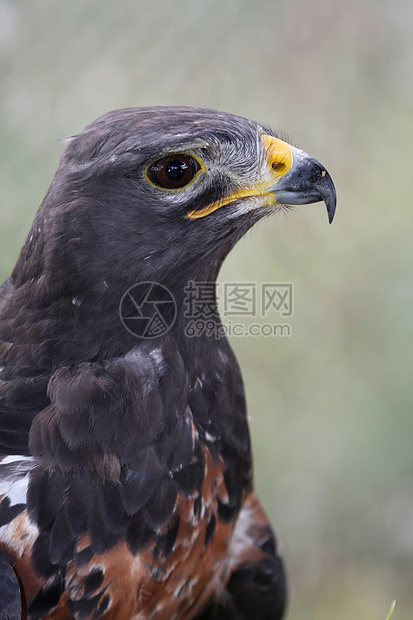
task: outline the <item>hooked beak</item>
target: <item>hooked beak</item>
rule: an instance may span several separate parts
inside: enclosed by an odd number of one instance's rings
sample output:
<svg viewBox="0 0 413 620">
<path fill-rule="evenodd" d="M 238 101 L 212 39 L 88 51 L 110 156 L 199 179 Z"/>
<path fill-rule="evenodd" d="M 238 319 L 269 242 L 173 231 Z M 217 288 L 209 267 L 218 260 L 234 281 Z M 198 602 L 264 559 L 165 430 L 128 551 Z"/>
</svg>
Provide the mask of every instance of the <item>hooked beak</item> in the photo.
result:
<svg viewBox="0 0 413 620">
<path fill-rule="evenodd" d="M 266 164 L 273 177 L 272 185 L 268 189 L 273 194 L 276 204 L 293 205 L 309 204 L 321 201 L 325 202 L 330 224 L 333 219 L 336 207 L 336 194 L 333 182 L 328 172 L 318 161 L 299 149 L 279 139 L 269 135 L 262 135 L 262 140 L 266 153 Z"/>
<path fill-rule="evenodd" d="M 321 201 L 325 203 L 330 224 L 333 220 L 336 208 L 336 191 L 332 180 L 329 174 L 322 164 L 299 149 L 292 147 L 292 164 L 289 170 L 283 175 L 279 179 L 271 189 L 274 194 L 277 203 L 288 205 L 299 205 L 315 203 Z"/>
</svg>

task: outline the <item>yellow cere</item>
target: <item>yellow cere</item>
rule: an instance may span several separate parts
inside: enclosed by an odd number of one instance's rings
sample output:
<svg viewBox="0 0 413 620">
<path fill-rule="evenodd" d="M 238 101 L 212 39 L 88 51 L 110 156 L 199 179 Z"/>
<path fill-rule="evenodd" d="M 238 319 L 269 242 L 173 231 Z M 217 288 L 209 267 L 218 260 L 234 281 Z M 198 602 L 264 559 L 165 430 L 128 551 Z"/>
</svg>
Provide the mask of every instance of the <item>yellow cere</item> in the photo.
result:
<svg viewBox="0 0 413 620">
<path fill-rule="evenodd" d="M 261 138 L 266 152 L 266 159 L 267 165 L 270 170 L 272 177 L 277 179 L 287 173 L 291 168 L 293 161 L 291 145 L 275 137 L 263 134 Z"/>
<path fill-rule="evenodd" d="M 265 170 L 254 185 L 236 191 L 226 197 L 207 206 L 200 210 L 195 210 L 191 211 L 187 214 L 190 219 L 196 219 L 204 217 L 224 206 L 244 198 L 257 197 L 261 197 L 266 198 L 262 205 L 275 204 L 275 195 L 269 190 L 276 185 L 277 181 L 289 171 L 293 163 L 292 148 L 289 144 L 279 139 L 264 133 L 261 137 L 265 152 Z"/>
</svg>

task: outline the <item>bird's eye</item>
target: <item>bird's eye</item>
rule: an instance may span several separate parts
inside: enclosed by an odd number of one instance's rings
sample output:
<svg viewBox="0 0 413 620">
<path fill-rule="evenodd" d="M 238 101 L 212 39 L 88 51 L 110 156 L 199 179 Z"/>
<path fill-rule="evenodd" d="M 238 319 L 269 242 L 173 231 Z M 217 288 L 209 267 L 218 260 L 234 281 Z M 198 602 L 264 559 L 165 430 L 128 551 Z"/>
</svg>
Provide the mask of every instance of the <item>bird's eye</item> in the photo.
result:
<svg viewBox="0 0 413 620">
<path fill-rule="evenodd" d="M 177 189 L 182 188 L 188 184 L 195 176 L 200 169 L 200 166 L 196 159 L 188 155 L 182 154 L 173 154 L 162 158 L 151 164 L 147 170 L 147 176 L 153 184 L 165 189 Z"/>
</svg>

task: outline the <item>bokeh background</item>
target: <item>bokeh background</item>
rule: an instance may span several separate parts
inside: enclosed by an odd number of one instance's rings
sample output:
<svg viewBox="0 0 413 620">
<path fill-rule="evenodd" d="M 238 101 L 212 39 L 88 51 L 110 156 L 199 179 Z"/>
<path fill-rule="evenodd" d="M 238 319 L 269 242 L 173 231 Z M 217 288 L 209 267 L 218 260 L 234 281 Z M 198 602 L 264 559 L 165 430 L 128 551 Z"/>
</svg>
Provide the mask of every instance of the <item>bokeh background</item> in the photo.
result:
<svg viewBox="0 0 413 620">
<path fill-rule="evenodd" d="M 413 616 L 413 406 L 412 388 L 413 220 L 413 3 L 409 0 L 122 0 L 110 2 L 99 0 L 0 0 L 0 280 L 4 280 L 12 269 L 35 212 L 46 191 L 64 145 L 58 139 L 76 132 L 102 113 L 118 107 L 160 104 L 184 104 L 212 107 L 241 114 L 272 126 L 325 164 L 336 182 L 339 200 L 336 219 L 330 227 L 322 205 L 306 206 L 258 225 L 235 249 L 222 270 L 221 281 L 288 282 L 294 283 L 294 311 L 290 337 L 231 339 L 244 372 L 251 419 L 257 488 L 283 542 L 290 577 L 291 599 L 289 618 L 312 620 L 384 620 L 392 599 L 398 599 L 393 620 L 410 620 Z"/>
</svg>

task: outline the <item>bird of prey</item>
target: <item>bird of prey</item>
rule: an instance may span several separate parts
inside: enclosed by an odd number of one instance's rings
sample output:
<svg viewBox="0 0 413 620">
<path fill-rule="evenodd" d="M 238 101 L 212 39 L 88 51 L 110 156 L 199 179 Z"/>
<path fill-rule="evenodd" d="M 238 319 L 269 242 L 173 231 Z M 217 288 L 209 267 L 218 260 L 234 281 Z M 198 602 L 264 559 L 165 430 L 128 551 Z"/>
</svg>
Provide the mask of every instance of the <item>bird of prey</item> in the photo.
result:
<svg viewBox="0 0 413 620">
<path fill-rule="evenodd" d="M 40 207 L 13 272 L 0 289 L 0 619 L 36 619 L 279 620 L 285 611 L 286 583 L 279 545 L 253 487 L 250 443 L 242 377 L 227 338 L 215 330 L 189 337 L 185 304 L 189 283 L 214 284 L 224 259 L 236 242 L 261 218 L 288 206 L 324 201 L 331 221 L 335 210 L 335 190 L 330 176 L 319 162 L 277 137 L 269 128 L 236 115 L 187 107 L 128 108 L 108 113 L 69 139 L 55 176 Z M 144 334 L 139 326 L 154 308 L 160 321 Z M 217 312 L 213 313 L 214 326 L 222 326 Z"/>
</svg>

